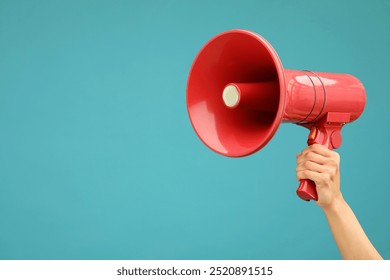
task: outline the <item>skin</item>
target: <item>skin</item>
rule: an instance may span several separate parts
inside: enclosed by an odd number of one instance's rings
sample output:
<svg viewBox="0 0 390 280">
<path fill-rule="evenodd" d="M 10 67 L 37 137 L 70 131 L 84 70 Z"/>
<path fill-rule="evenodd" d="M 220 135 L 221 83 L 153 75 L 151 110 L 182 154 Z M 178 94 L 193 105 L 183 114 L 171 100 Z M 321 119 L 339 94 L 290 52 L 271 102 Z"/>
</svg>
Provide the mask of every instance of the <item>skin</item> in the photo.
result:
<svg viewBox="0 0 390 280">
<path fill-rule="evenodd" d="M 323 210 L 336 243 L 342 258 L 348 260 L 380 260 L 382 258 L 370 241 L 364 231 L 352 210 L 344 199 L 340 189 L 340 157 L 338 153 L 318 144 L 313 144 L 302 151 L 297 157 L 296 175 L 298 180 L 305 179 L 315 181 L 318 198 L 317 205 Z"/>
</svg>

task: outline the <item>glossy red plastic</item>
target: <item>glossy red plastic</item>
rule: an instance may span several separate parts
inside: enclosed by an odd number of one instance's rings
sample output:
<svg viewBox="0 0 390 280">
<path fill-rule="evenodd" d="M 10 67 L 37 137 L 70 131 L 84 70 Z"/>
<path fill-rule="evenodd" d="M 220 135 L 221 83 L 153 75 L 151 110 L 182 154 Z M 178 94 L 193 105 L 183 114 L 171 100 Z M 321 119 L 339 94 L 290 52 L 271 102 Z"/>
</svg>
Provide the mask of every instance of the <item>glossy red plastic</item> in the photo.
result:
<svg viewBox="0 0 390 280">
<path fill-rule="evenodd" d="M 269 142 L 282 122 L 294 123 L 309 128 L 318 126 L 318 131 L 325 131 L 323 120 L 329 116 L 334 118 L 339 113 L 348 113 L 348 120 L 343 119 L 342 124 L 356 120 L 363 112 L 366 99 L 364 87 L 360 81 L 352 75 L 284 69 L 278 55 L 272 47 L 264 38 L 257 34 L 246 30 L 232 30 L 217 35 L 205 44 L 196 57 L 191 68 L 187 85 L 187 107 L 192 126 L 203 143 L 214 151 L 225 156 L 234 157 L 240 157 L 249 155 L 261 149 Z M 237 105 L 230 107 L 225 104 L 221 94 L 227 85 L 234 85 L 239 95 Z M 330 148 L 335 148 L 341 144 L 341 135 L 339 130 L 334 135 L 317 133 L 318 137 L 326 135 L 326 140 L 315 140 L 319 143 L 328 146 L 329 141 L 336 143 Z M 297 193 L 305 200 L 304 194 Z"/>
</svg>

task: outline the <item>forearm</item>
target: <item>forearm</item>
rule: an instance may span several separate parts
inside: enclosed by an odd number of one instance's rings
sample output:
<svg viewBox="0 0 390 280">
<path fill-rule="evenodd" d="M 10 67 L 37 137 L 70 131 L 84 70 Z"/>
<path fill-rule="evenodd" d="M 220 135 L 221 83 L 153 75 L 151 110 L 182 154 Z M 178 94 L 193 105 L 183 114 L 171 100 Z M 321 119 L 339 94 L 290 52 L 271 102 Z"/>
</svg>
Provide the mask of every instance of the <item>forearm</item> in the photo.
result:
<svg viewBox="0 0 390 280">
<path fill-rule="evenodd" d="M 333 235 L 341 255 L 343 259 L 366 259 L 364 260 L 373 259 L 383 259 L 369 240 L 356 217 L 351 209 L 344 199 L 340 198 L 330 206 L 323 209 Z"/>
</svg>

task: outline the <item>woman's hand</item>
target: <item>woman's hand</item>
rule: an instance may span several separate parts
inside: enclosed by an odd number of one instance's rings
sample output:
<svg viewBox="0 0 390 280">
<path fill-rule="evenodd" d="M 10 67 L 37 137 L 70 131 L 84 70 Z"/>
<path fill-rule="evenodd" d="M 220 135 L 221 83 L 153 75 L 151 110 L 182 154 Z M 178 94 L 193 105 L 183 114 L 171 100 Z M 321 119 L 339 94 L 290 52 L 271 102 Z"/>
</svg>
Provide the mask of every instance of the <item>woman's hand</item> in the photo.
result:
<svg viewBox="0 0 390 280">
<path fill-rule="evenodd" d="M 339 154 L 326 148 L 325 146 L 317 144 L 313 144 L 304 149 L 301 154 L 297 155 L 297 161 L 296 174 L 298 180 L 307 179 L 314 181 L 318 196 L 317 204 L 323 209 L 331 206 L 338 200 L 343 199 L 340 190 L 340 158 Z"/>
</svg>

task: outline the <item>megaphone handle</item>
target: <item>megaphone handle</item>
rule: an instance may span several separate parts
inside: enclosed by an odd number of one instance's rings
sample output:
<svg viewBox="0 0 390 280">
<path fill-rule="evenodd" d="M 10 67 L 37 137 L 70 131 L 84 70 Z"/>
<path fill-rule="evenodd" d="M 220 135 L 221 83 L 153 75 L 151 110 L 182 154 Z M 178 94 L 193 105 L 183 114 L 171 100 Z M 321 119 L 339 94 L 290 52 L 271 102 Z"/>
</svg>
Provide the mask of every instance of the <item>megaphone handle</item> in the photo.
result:
<svg viewBox="0 0 390 280">
<path fill-rule="evenodd" d="M 327 113 L 325 117 L 320 121 L 316 124 L 310 127 L 310 132 L 307 140 L 308 145 L 316 144 L 320 144 L 325 146 L 331 150 L 340 147 L 342 140 L 341 133 L 341 129 L 344 124 L 349 121 L 349 114 L 341 113 Z M 316 190 L 316 186 L 313 181 L 306 179 L 300 180 L 300 185 L 296 191 L 297 195 L 302 199 L 307 201 L 312 200 L 318 201 L 318 196 Z"/>
<path fill-rule="evenodd" d="M 313 200 L 317 201 L 318 199 L 317 191 L 316 190 L 316 186 L 314 182 L 310 180 L 306 179 L 302 179 L 301 181 L 300 179 L 300 184 L 296 191 L 297 195 L 302 199 L 308 201 Z"/>
<path fill-rule="evenodd" d="M 308 201 L 313 200 L 317 201 L 318 199 L 317 191 L 316 190 L 316 186 L 314 182 L 310 180 L 306 179 L 301 179 L 300 182 L 299 186 L 296 191 L 297 195 L 302 199 Z M 315 126 L 310 127 L 310 132 L 308 138 L 308 145 L 314 144 L 318 139 L 320 135 L 319 129 Z M 320 143 L 323 144 L 327 144 L 325 143 Z"/>
</svg>

